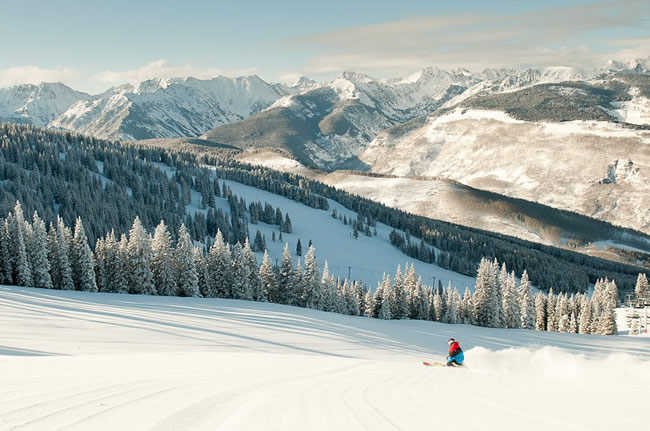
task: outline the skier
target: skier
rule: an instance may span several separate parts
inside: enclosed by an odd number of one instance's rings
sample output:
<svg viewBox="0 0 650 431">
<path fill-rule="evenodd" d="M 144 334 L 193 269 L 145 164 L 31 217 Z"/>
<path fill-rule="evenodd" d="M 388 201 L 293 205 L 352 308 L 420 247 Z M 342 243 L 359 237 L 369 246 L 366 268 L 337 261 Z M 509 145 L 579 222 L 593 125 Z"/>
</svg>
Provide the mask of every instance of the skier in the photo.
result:
<svg viewBox="0 0 650 431">
<path fill-rule="evenodd" d="M 448 341 L 449 347 L 447 361 L 447 366 L 451 366 L 462 365 L 464 358 L 463 352 L 458 342 L 454 338 L 450 338 Z"/>
</svg>

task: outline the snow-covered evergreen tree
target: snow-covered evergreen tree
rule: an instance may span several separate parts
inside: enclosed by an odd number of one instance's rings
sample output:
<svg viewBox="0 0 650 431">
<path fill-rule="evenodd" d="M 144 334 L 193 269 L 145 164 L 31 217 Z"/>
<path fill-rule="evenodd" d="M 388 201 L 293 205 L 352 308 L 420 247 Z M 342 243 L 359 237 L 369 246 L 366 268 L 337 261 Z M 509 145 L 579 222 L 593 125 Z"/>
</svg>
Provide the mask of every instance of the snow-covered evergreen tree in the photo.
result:
<svg viewBox="0 0 650 431">
<path fill-rule="evenodd" d="M 15 284 L 21 286 L 33 286 L 33 281 L 31 267 L 27 253 L 27 246 L 25 240 L 25 222 L 24 217 L 20 203 L 16 202 L 14 209 L 14 213 L 7 216 L 5 228 L 8 234 L 9 240 L 9 253 L 11 265 L 13 271 L 12 278 Z"/>
<path fill-rule="evenodd" d="M 128 272 L 129 268 L 128 257 L 128 240 L 126 234 L 122 234 L 118 243 L 116 243 L 117 247 L 117 252 L 115 256 L 115 262 L 113 280 L 114 278 L 114 292 L 122 294 L 128 294 Z"/>
<path fill-rule="evenodd" d="M 176 294 L 176 280 L 174 274 L 174 259 L 172 245 L 171 235 L 168 231 L 164 221 L 161 221 L 156 228 L 151 245 L 152 256 L 151 259 L 151 267 L 154 286 L 159 295 L 171 296 Z"/>
<path fill-rule="evenodd" d="M 268 299 L 260 277 L 259 268 L 256 257 L 250 246 L 248 239 L 246 239 L 243 249 L 243 256 L 244 262 L 248 267 L 248 275 L 249 273 L 248 283 L 251 299 L 257 301 L 266 302 Z"/>
<path fill-rule="evenodd" d="M 402 274 L 400 265 L 398 265 L 395 275 L 393 285 L 393 299 L 395 303 L 391 304 L 392 319 L 402 319 L 408 317 L 408 308 L 407 293 L 405 285 L 404 278 Z M 408 270 L 408 265 L 406 267 Z"/>
<path fill-rule="evenodd" d="M 208 289 L 209 277 L 207 265 L 207 261 L 204 255 L 202 248 L 198 247 L 194 247 L 192 251 L 193 255 L 194 263 L 196 270 L 198 282 L 197 283 L 199 291 L 201 297 L 205 297 L 205 295 Z"/>
<path fill-rule="evenodd" d="M 139 217 L 136 216 L 129 232 L 129 240 L 127 248 L 127 256 L 129 293 L 152 295 L 157 294 L 153 281 L 153 274 L 151 269 L 152 257 L 151 243 L 148 235 L 141 223 Z"/>
<path fill-rule="evenodd" d="M 199 296 L 198 277 L 194 261 L 193 245 L 184 223 L 179 228 L 175 257 L 176 277 L 178 289 L 178 295 L 183 296 L 194 297 Z"/>
<path fill-rule="evenodd" d="M 435 316 L 434 321 L 442 321 L 444 315 L 446 310 L 443 306 L 444 299 L 439 289 L 435 289 L 435 292 L 433 296 L 433 304 L 435 311 Z"/>
<path fill-rule="evenodd" d="M 447 305 L 446 310 L 444 316 L 442 316 L 442 322 L 450 324 L 456 324 L 458 320 L 458 311 L 457 313 L 460 298 L 456 289 L 452 289 L 450 281 L 445 294 Z"/>
<path fill-rule="evenodd" d="M 635 287 L 635 293 L 636 303 L 639 305 L 646 304 L 650 303 L 650 287 L 645 273 L 639 273 L 637 279 Z"/>
<path fill-rule="evenodd" d="M 511 274 L 506 276 L 505 283 L 503 303 L 503 307 L 505 314 L 505 319 L 506 327 L 513 329 L 521 328 L 521 312 L 518 292 L 517 291 L 515 275 L 514 272 Z"/>
<path fill-rule="evenodd" d="M 502 307 L 498 301 L 497 291 L 499 287 L 498 282 L 498 263 L 492 263 L 487 259 L 483 258 L 480 263 L 477 274 L 475 292 L 473 297 L 474 313 L 474 318 L 477 326 L 498 327 Z"/>
<path fill-rule="evenodd" d="M 50 272 L 50 265 L 48 257 L 48 240 L 46 228 L 44 223 L 35 210 L 33 217 L 32 231 L 30 249 L 30 253 L 33 279 L 35 287 L 51 289 L 53 287 Z"/>
<path fill-rule="evenodd" d="M 63 290 L 74 290 L 74 285 L 72 276 L 72 272 L 70 260 L 69 239 L 71 235 L 60 217 L 57 217 L 57 228 L 56 232 L 57 246 L 57 258 L 59 275 L 58 277 L 59 283 L 59 288 Z"/>
<path fill-rule="evenodd" d="M 268 298 L 265 300 L 270 300 L 270 298 L 274 298 L 274 303 L 278 295 L 278 285 L 276 276 L 270 259 L 267 250 L 265 250 L 263 260 L 259 272 L 260 278 L 262 285 L 262 294 L 264 298 Z"/>
<path fill-rule="evenodd" d="M 496 306 L 498 313 L 498 319 L 495 323 L 496 327 L 505 328 L 507 327 L 506 314 L 504 307 L 505 302 L 505 298 L 507 294 L 508 287 L 508 280 L 509 276 L 505 262 L 501 265 L 501 270 L 498 274 L 497 283 L 498 286 L 496 292 L 497 298 L 497 302 Z M 498 262 L 496 258 L 495 258 L 492 264 L 498 268 Z"/>
<path fill-rule="evenodd" d="M 558 324 L 557 330 L 560 332 L 566 333 L 570 332 L 570 316 L 569 311 L 567 293 L 558 296 L 557 308 Z"/>
<path fill-rule="evenodd" d="M 551 287 L 547 296 L 546 301 L 546 311 L 547 320 L 546 331 L 552 331 L 557 332 L 559 324 L 558 307 L 558 301 L 553 293 L 553 289 Z"/>
<path fill-rule="evenodd" d="M 435 321 L 439 311 L 436 309 L 434 289 L 427 287 L 426 290 L 427 297 L 428 315 L 427 320 Z"/>
<path fill-rule="evenodd" d="M 309 246 L 308 252 L 306 254 L 304 260 L 303 291 L 303 302 L 307 308 L 322 310 L 324 304 L 323 291 L 321 283 L 321 276 L 319 266 L 315 256 L 315 249 L 313 246 Z"/>
<path fill-rule="evenodd" d="M 472 295 L 469 287 L 466 287 L 462 300 L 461 313 L 461 323 L 468 324 L 473 324 L 473 312 L 474 308 L 472 302 Z"/>
<path fill-rule="evenodd" d="M 321 282 L 322 287 L 323 291 L 323 311 L 335 311 L 337 307 L 336 306 L 337 298 L 336 283 L 334 278 L 329 272 L 329 266 L 327 261 L 325 261 Z"/>
<path fill-rule="evenodd" d="M 535 303 L 527 271 L 524 270 L 521 277 L 520 286 L 518 290 L 519 303 L 521 315 L 521 327 L 525 329 L 535 329 L 535 320 L 536 314 L 535 307 Z"/>
<path fill-rule="evenodd" d="M 97 292 L 96 275 L 94 271 L 94 260 L 91 249 L 90 249 L 81 218 L 79 216 L 76 221 L 74 236 L 72 241 L 71 254 L 71 259 L 74 267 L 73 276 L 73 281 L 77 290 L 92 292 Z"/>
<path fill-rule="evenodd" d="M 373 296 L 373 295 L 370 289 L 368 289 L 366 293 L 364 298 L 365 306 L 364 315 L 371 318 L 375 317 L 376 319 L 376 315 L 374 315 Z"/>
<path fill-rule="evenodd" d="M 610 281 L 605 280 L 604 287 L 601 315 L 600 313 L 598 330 L 601 335 L 617 335 L 617 327 L 615 315 L 615 309 L 618 304 L 618 292 L 616 284 L 614 280 Z"/>
<path fill-rule="evenodd" d="M 295 273 L 293 265 L 293 260 L 290 252 L 288 243 L 285 243 L 282 260 L 281 261 L 278 277 L 278 296 L 271 301 L 286 304 L 293 304 L 293 300 L 292 293 L 295 288 Z"/>
<path fill-rule="evenodd" d="M 233 283 L 232 268 L 232 255 L 229 246 L 225 241 L 221 231 L 217 230 L 215 240 L 210 249 L 207 259 L 208 284 L 207 291 L 209 297 L 233 298 L 232 287 Z"/>
<path fill-rule="evenodd" d="M 290 297 L 291 304 L 296 305 L 301 307 L 305 307 L 304 300 L 303 272 L 301 259 L 299 257 L 296 265 L 294 282 L 293 286 L 293 290 L 289 293 Z"/>
<path fill-rule="evenodd" d="M 4 219 L 0 219 L 0 284 L 12 284 L 13 280 L 11 262 L 11 258 L 9 252 L 9 236 L 7 230 L 7 225 Z"/>
<path fill-rule="evenodd" d="M 535 316 L 536 314 L 535 323 L 535 330 L 539 331 L 543 331 L 547 330 L 547 318 L 546 299 L 542 293 L 538 292 L 535 296 Z"/>
<path fill-rule="evenodd" d="M 581 314 L 580 312 L 578 331 L 581 334 L 588 334 L 592 333 L 592 322 L 593 318 L 591 301 L 587 295 L 582 295 L 580 308 Z"/>
<path fill-rule="evenodd" d="M 392 318 L 392 314 L 391 305 L 393 302 L 393 293 L 391 281 L 389 276 L 385 275 L 382 282 L 380 287 L 378 289 L 378 293 L 381 289 L 381 302 L 379 305 L 379 309 L 377 312 L 377 317 L 380 319 L 388 320 Z"/>
<path fill-rule="evenodd" d="M 250 274 L 250 268 L 248 265 L 245 257 L 243 248 L 239 242 L 235 244 L 235 245 L 232 251 L 232 267 L 231 271 L 232 277 L 232 298 L 237 299 L 248 300 L 252 300 L 252 291 L 249 284 Z"/>
<path fill-rule="evenodd" d="M 568 331 L 570 333 L 578 333 L 578 324 L 576 316 L 574 312 L 571 312 L 571 314 Z"/>
</svg>

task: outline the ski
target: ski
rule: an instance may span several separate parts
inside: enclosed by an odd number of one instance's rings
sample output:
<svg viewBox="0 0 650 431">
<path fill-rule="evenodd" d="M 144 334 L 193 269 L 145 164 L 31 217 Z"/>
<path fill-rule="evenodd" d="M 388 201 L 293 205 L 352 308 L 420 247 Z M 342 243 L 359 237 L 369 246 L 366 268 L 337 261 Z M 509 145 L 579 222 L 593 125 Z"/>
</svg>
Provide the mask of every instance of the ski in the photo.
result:
<svg viewBox="0 0 650 431">
<path fill-rule="evenodd" d="M 423 365 L 428 366 L 446 367 L 447 365 L 443 363 L 435 362 L 425 362 L 427 361 L 423 362 Z"/>
</svg>

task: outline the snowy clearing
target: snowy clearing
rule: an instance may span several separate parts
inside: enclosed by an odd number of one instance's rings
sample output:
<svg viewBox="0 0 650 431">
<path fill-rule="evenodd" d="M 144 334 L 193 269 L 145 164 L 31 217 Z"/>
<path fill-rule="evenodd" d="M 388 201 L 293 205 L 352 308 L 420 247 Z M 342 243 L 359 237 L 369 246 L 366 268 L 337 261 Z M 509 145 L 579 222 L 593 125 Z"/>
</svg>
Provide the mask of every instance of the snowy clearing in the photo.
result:
<svg viewBox="0 0 650 431">
<path fill-rule="evenodd" d="M 645 412 L 650 385 L 650 337 L 590 336 L 517 330 L 491 329 L 417 321 L 385 321 L 340 315 L 273 304 L 225 300 L 54 291 L 0 286 L 0 413 L 0 429 L 142 429 L 299 430 L 364 429 L 381 430 L 480 429 L 519 430 L 588 430 L 643 429 L 647 424 Z M 422 360 L 444 360 L 448 337 L 456 337 L 466 352 L 467 367 L 460 369 L 423 367 Z"/>
</svg>

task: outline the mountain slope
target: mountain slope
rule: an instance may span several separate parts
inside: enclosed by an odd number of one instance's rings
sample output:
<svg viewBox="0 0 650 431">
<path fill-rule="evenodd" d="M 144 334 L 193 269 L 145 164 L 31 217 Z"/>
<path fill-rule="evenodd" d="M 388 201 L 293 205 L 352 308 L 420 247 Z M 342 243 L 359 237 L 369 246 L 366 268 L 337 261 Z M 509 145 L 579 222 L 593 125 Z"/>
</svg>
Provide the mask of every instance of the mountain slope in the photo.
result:
<svg viewBox="0 0 650 431">
<path fill-rule="evenodd" d="M 127 140 L 157 138 L 190 137 L 200 135 L 213 127 L 238 121 L 269 106 L 280 97 L 287 93 L 282 87 L 270 85 L 256 76 L 229 78 L 220 76 L 209 80 L 200 80 L 193 78 L 157 79 L 145 81 L 135 87 L 128 85 L 112 89 L 101 95 L 76 103 L 50 123 L 49 127 L 76 131 L 102 138 Z"/>
<path fill-rule="evenodd" d="M 388 321 L 348 316 L 274 304 L 228 300 L 140 296 L 0 287 L 0 368 L 13 370 L 0 376 L 4 397 L 0 409 L 0 423 L 7 428 L 52 429 L 211 429 L 354 430 L 433 429 L 438 428 L 556 430 L 611 430 L 624 423 L 631 428 L 643 429 L 647 419 L 639 413 L 621 417 L 622 410 L 643 411 L 650 378 L 650 345 L 647 337 L 598 336 L 484 328 L 410 320 Z M 449 336 L 458 339 L 465 351 L 466 368 L 456 369 L 422 367 L 422 360 L 444 360 Z M 541 409 L 531 399 L 554 399 L 554 409 Z M 458 403 L 459 396 L 472 403 Z"/>
<path fill-rule="evenodd" d="M 26 84 L 5 88 L 0 88 L 0 122 L 12 122 L 33 124 L 37 126 L 44 126 L 67 110 L 69 106 L 78 101 L 86 101 L 92 99 L 89 95 L 72 89 L 60 83 L 42 83 L 38 85 Z"/>
<path fill-rule="evenodd" d="M 609 122 L 575 121 L 560 123 L 520 121 L 503 112 L 458 108 L 429 121 L 423 126 L 400 136 L 383 133 L 359 156 L 360 160 L 371 167 L 371 172 L 401 176 L 423 176 L 448 178 L 476 188 L 540 203 L 586 215 L 650 233 L 650 202 L 647 198 L 650 194 L 650 131 L 638 131 Z"/>
<path fill-rule="evenodd" d="M 322 169 L 332 170 L 343 167 L 357 167 L 356 157 L 376 135 L 385 129 L 436 110 L 443 104 L 464 91 L 466 86 L 477 81 L 468 73 L 453 73 L 432 69 L 425 69 L 415 76 L 404 80 L 380 81 L 358 73 L 346 72 L 324 86 L 299 94 L 288 96 L 279 100 L 268 109 L 241 122 L 217 128 L 203 135 L 203 138 L 246 148 L 272 147 L 287 150 L 305 164 Z"/>
</svg>

